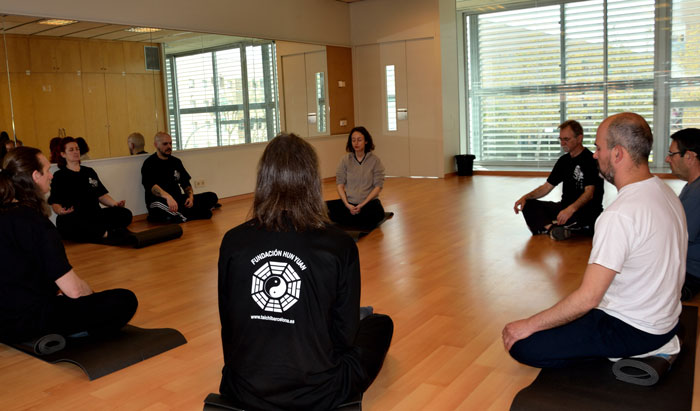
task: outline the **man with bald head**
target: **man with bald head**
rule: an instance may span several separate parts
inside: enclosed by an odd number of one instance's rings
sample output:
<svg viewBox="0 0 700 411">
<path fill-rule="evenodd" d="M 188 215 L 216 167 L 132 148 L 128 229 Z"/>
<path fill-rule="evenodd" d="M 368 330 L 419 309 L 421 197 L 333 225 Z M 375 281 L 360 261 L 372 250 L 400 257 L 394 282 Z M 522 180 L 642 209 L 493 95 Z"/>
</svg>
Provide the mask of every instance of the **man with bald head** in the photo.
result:
<svg viewBox="0 0 700 411">
<path fill-rule="evenodd" d="M 147 207 L 149 214 L 148 220 L 154 222 L 177 223 L 195 219 L 207 219 L 212 217 L 212 209 L 217 205 L 218 197 L 213 191 L 194 195 L 190 182 L 191 178 L 180 160 L 172 156 L 172 137 L 165 132 L 158 132 L 154 138 L 154 144 L 156 151 L 144 161 L 141 171 Z"/>
<path fill-rule="evenodd" d="M 592 251 L 580 287 L 552 307 L 530 317 L 506 324 L 502 335 L 505 347 L 518 362 L 537 367 L 561 367 L 581 360 L 599 357 L 626 357 L 650 355 L 656 352 L 671 355 L 679 353 L 680 345 L 677 337 L 678 319 L 681 311 L 680 294 L 683 283 L 687 244 L 687 233 L 683 207 L 673 191 L 649 170 L 648 159 L 653 140 L 650 128 L 642 117 L 633 113 L 621 113 L 605 119 L 597 129 L 595 154 L 601 174 L 618 189 L 618 197 L 596 220 Z"/>
<path fill-rule="evenodd" d="M 127 139 L 128 148 L 129 148 L 130 155 L 147 154 L 144 148 L 145 146 L 145 140 L 143 135 L 138 132 L 134 132 L 129 135 Z"/>
</svg>

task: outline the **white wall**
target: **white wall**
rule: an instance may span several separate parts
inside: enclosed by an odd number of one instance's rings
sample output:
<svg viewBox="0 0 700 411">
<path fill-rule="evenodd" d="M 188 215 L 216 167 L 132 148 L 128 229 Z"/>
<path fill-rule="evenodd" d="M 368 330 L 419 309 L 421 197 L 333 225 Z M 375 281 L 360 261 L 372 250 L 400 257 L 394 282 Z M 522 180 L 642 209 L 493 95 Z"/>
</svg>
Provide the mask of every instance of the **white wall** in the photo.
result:
<svg viewBox="0 0 700 411">
<path fill-rule="evenodd" d="M 353 46 L 360 45 L 439 36 L 439 19 L 438 0 L 367 0 L 350 4 L 351 41 Z"/>
<path fill-rule="evenodd" d="M 425 87 L 413 91 L 420 93 L 420 99 L 413 101 L 419 103 L 420 115 L 416 115 L 416 107 L 408 107 L 409 131 L 387 132 L 383 130 L 369 130 L 379 136 L 378 141 L 391 143 L 395 152 L 385 153 L 386 147 L 378 146 L 377 154 L 389 158 L 395 170 L 409 170 L 409 175 L 436 175 L 442 177 L 445 173 L 454 171 L 454 155 L 459 153 L 457 77 L 456 55 L 449 61 L 448 53 L 456 53 L 455 4 L 447 0 L 372 0 L 350 4 L 351 38 L 356 57 L 362 58 L 362 62 L 354 61 L 354 76 L 363 76 L 355 82 L 356 124 L 368 121 L 379 124 L 375 113 L 368 113 L 357 105 L 359 101 L 370 101 L 374 104 L 382 100 L 380 87 L 372 86 L 377 80 L 367 81 L 367 68 L 358 66 L 369 60 L 383 61 L 382 50 L 389 50 L 392 43 L 406 41 L 406 50 L 419 43 L 413 40 L 432 39 L 432 45 L 420 46 L 426 52 L 412 62 L 406 53 L 408 78 L 408 99 L 411 99 L 411 88 L 417 84 L 411 72 L 428 75 L 433 78 L 424 78 L 420 84 Z M 372 45 L 380 45 L 377 57 Z M 402 158 L 402 164 L 397 163 L 397 156 Z M 402 141 L 408 139 L 408 144 Z"/>
<path fill-rule="evenodd" d="M 348 5 L 339 1 L 322 0 L 138 0 L 0 0 L 0 13 L 63 18 L 131 25 L 141 25 L 202 32 L 347 46 L 350 42 L 349 15 Z"/>
<path fill-rule="evenodd" d="M 441 88 L 443 147 L 443 153 L 444 169 L 446 173 L 455 171 L 454 155 L 460 154 L 460 115 L 464 108 L 461 104 L 459 96 L 459 87 L 458 42 L 460 38 L 458 31 L 455 0 L 439 0 L 440 47 L 441 73 Z"/>
<path fill-rule="evenodd" d="M 176 157 L 180 158 L 191 176 L 194 188 L 194 180 L 204 180 L 206 186 L 194 189 L 195 193 L 213 190 L 222 198 L 254 192 L 257 164 L 267 143 L 257 144 L 179 151 L 173 153 Z M 126 200 L 127 206 L 135 215 L 146 214 L 147 210 L 145 206 L 144 189 L 141 183 L 140 167 L 148 155 L 135 156 L 85 161 L 83 165 L 94 168 L 113 198 L 117 200 Z M 338 161 L 344 153 L 347 136 L 336 136 L 312 138 L 308 140 L 314 147 L 319 155 L 322 178 L 334 177 Z M 147 144 L 146 150 L 152 153 L 155 149 Z"/>
</svg>

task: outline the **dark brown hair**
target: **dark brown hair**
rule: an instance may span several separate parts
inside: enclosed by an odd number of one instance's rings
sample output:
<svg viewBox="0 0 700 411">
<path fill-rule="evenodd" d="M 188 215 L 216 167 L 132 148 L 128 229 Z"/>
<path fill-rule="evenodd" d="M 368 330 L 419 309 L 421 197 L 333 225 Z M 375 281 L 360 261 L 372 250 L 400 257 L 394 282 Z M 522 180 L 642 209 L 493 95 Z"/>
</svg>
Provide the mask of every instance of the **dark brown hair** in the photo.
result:
<svg viewBox="0 0 700 411">
<path fill-rule="evenodd" d="M 32 172 L 37 171 L 43 174 L 42 164 L 39 158 L 41 151 L 35 148 L 22 146 L 12 150 L 5 156 L 0 173 L 0 210 L 8 208 L 14 205 L 19 205 L 31 207 L 47 217 L 51 214 L 43 195 L 34 181 Z"/>
<path fill-rule="evenodd" d="M 323 227 L 328 221 L 326 206 L 322 196 L 318 158 L 312 146 L 301 138 L 294 134 L 281 133 L 266 146 L 258 165 L 257 178 L 253 209 L 253 218 L 256 226 L 273 231 L 304 231 Z"/>
<path fill-rule="evenodd" d="M 58 158 L 60 158 L 60 149 L 61 137 L 55 137 L 50 140 L 49 147 L 50 158 L 49 161 L 54 164 L 58 163 Z"/>
<path fill-rule="evenodd" d="M 78 145 L 81 156 L 87 154 L 90 150 L 88 145 L 86 141 L 83 137 L 78 137 L 74 140 Z"/>
<path fill-rule="evenodd" d="M 359 127 L 355 127 L 350 131 L 346 145 L 346 151 L 350 153 L 354 152 L 352 144 L 352 134 L 355 132 L 360 132 L 364 137 L 366 143 L 365 148 L 365 154 L 375 149 L 372 137 L 366 128 L 361 126 L 357 126 Z"/>
<path fill-rule="evenodd" d="M 67 166 L 67 162 L 65 158 L 60 154 L 65 152 L 67 144 L 73 142 L 77 144 L 77 140 L 72 137 L 68 136 L 69 137 L 65 137 L 60 140 L 60 144 L 58 149 L 57 164 L 59 168 L 64 168 Z"/>
<path fill-rule="evenodd" d="M 583 135 L 583 129 L 581 125 L 578 121 L 574 120 L 566 120 L 561 124 L 557 127 L 561 130 L 563 130 L 570 127 L 573 132 L 575 137 L 578 137 L 579 135 Z"/>
</svg>

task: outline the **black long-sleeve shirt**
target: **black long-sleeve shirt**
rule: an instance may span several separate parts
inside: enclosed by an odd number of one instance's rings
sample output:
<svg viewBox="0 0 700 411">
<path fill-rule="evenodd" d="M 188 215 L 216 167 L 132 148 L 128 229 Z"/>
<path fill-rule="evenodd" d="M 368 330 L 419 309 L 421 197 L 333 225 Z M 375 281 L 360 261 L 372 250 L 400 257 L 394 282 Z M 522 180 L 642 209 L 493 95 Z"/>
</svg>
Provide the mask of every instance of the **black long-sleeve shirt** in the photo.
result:
<svg viewBox="0 0 700 411">
<path fill-rule="evenodd" d="M 305 232 L 271 232 L 258 229 L 249 221 L 229 231 L 222 240 L 219 262 L 219 305 L 225 363 L 221 392 L 255 409 L 331 409 L 347 396 L 348 375 L 356 368 L 357 357 L 350 352 L 359 324 L 360 274 L 358 250 L 352 239 L 345 233 L 333 227 Z"/>
</svg>

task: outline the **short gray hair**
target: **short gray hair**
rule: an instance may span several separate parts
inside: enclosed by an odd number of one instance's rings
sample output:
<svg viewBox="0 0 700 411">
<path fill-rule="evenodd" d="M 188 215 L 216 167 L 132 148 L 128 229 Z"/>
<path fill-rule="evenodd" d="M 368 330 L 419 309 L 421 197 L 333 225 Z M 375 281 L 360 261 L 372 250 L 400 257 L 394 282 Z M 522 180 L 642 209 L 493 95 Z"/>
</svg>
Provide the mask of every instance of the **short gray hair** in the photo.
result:
<svg viewBox="0 0 700 411">
<path fill-rule="evenodd" d="M 643 117 L 635 113 L 625 112 L 610 117 L 607 127 L 608 134 L 607 145 L 609 149 L 619 145 L 626 149 L 634 163 L 638 165 L 648 162 L 649 155 L 651 151 L 653 142 L 653 136 L 650 127 Z"/>
</svg>

